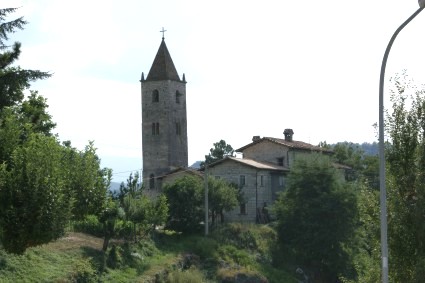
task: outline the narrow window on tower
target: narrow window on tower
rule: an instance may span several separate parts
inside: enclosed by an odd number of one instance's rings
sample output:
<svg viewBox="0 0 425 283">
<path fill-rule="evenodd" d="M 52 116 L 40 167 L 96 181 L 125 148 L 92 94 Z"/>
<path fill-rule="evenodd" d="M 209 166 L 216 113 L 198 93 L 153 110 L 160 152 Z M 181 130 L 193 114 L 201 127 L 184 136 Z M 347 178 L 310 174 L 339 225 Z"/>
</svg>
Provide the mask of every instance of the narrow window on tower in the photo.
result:
<svg viewBox="0 0 425 283">
<path fill-rule="evenodd" d="M 149 189 L 154 189 L 155 187 L 155 178 L 154 174 L 151 174 L 149 180 Z"/>
<path fill-rule="evenodd" d="M 176 135 L 181 135 L 181 126 L 179 122 L 176 122 Z"/>
<path fill-rule="evenodd" d="M 159 123 L 152 123 L 152 135 L 159 135 Z"/>
<path fill-rule="evenodd" d="M 176 96 L 175 94 L 176 99 L 176 103 L 179 104 L 180 103 L 180 99 L 181 93 L 178 92 L 180 91 L 176 91 Z"/>
<path fill-rule="evenodd" d="M 159 102 L 159 94 L 158 90 L 155 89 L 152 93 L 152 102 Z"/>
</svg>

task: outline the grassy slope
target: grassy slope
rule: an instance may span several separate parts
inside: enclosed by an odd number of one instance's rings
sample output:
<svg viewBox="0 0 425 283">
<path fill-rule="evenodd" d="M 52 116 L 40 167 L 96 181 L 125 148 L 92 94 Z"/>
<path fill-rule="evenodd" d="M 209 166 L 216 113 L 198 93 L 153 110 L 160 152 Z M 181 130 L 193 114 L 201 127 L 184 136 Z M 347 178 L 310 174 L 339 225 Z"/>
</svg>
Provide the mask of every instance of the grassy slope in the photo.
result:
<svg viewBox="0 0 425 283">
<path fill-rule="evenodd" d="M 271 282 L 298 282 L 285 271 L 271 267 L 271 260 L 272 244 L 275 239 L 275 235 L 269 227 L 262 226 L 234 224 L 223 229 L 207 238 L 200 236 L 185 236 L 173 234 L 160 234 L 155 241 L 143 241 L 138 244 L 131 244 L 119 242 L 112 243 L 111 248 L 105 256 L 101 251 L 102 239 L 80 233 L 71 233 L 55 242 L 43 246 L 29 249 L 23 256 L 7 254 L 0 248 L 0 282 L 73 282 L 83 278 L 87 282 L 98 279 L 102 282 L 150 282 L 154 278 L 169 278 L 171 282 L 219 282 L 220 279 L 234 277 L 241 273 L 262 278 L 266 278 Z"/>
</svg>

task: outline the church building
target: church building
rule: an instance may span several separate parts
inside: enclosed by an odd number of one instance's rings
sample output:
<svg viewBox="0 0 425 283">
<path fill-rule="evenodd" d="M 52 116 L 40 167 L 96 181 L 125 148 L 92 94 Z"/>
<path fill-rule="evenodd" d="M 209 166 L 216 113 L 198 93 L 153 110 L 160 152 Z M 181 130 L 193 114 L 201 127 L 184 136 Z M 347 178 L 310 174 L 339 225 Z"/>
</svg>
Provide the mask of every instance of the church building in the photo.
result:
<svg viewBox="0 0 425 283">
<path fill-rule="evenodd" d="M 142 72 L 141 81 L 142 131 L 143 171 L 143 180 L 146 189 L 151 190 L 160 188 L 158 181 L 161 177 L 178 168 L 188 168 L 188 162 L 187 119 L 186 102 L 186 86 L 185 75 L 180 79 L 169 52 L 163 36 L 161 43 L 147 77 Z"/>
</svg>

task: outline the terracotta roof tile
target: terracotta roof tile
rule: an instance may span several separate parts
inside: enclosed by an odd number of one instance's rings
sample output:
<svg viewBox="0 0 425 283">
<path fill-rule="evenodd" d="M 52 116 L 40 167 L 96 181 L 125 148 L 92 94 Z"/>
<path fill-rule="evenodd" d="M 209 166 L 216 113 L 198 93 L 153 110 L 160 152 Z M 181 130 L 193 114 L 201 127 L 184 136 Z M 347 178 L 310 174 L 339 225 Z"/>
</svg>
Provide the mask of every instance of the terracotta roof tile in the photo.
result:
<svg viewBox="0 0 425 283">
<path fill-rule="evenodd" d="M 269 141 L 286 146 L 293 149 L 315 151 L 327 153 L 331 153 L 334 151 L 317 146 L 315 146 L 305 142 L 292 140 L 293 141 L 288 141 L 284 139 L 269 137 L 264 137 L 244 146 L 236 150 L 236 152 L 243 152 L 243 150 L 256 144 L 265 141 Z"/>
</svg>

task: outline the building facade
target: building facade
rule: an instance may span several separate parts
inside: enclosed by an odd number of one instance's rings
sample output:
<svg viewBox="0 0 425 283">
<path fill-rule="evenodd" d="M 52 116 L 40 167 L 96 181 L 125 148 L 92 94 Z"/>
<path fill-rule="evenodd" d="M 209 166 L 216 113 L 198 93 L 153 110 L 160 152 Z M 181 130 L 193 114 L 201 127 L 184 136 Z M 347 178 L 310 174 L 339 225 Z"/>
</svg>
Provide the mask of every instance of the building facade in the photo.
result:
<svg viewBox="0 0 425 283">
<path fill-rule="evenodd" d="M 159 189 L 160 185 L 158 181 L 160 177 L 165 175 L 178 167 L 188 168 L 187 116 L 186 105 L 186 86 L 185 75 L 180 79 L 164 40 L 162 37 L 162 41 L 146 79 L 142 72 L 141 81 L 142 135 L 143 167 L 143 181 L 146 189 L 151 190 Z"/>
<path fill-rule="evenodd" d="M 278 138 L 253 136 L 252 142 L 234 151 L 241 154 L 242 158 L 227 157 L 221 160 L 209 165 L 208 170 L 209 175 L 217 178 L 222 178 L 231 183 L 237 184 L 242 190 L 244 198 L 244 202 L 240 206 L 225 214 L 225 221 L 250 222 L 256 222 L 263 223 L 268 221 L 272 216 L 268 209 L 277 199 L 279 193 L 285 190 L 286 177 L 295 160 L 312 153 L 332 154 L 332 151 L 300 141 L 293 140 L 293 129 L 286 129 L 284 132 L 284 138 Z"/>
</svg>

